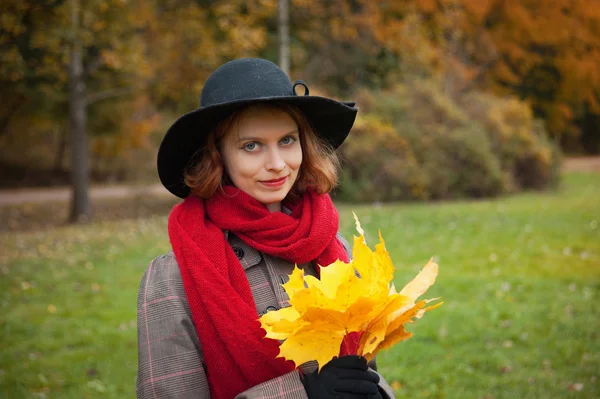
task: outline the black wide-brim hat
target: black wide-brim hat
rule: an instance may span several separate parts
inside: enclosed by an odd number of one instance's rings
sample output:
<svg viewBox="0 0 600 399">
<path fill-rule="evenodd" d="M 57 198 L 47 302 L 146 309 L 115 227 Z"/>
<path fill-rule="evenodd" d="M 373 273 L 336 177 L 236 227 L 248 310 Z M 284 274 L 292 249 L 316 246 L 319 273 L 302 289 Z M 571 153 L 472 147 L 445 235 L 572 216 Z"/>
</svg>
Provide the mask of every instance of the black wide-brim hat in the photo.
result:
<svg viewBox="0 0 600 399">
<path fill-rule="evenodd" d="M 191 192 L 184 182 L 184 171 L 194 153 L 205 145 L 206 137 L 218 123 L 233 112 L 253 103 L 283 102 L 296 106 L 304 115 L 317 135 L 321 137 L 335 149 L 345 140 L 353 125 L 358 110 L 353 102 L 339 102 L 332 99 L 318 96 L 310 96 L 308 88 L 304 82 L 298 81 L 292 84 L 285 73 L 275 64 L 267 60 L 255 58 L 233 60 L 216 69 L 205 82 L 200 99 L 200 108 L 185 114 L 175 121 L 164 136 L 158 151 L 157 165 L 159 177 L 162 183 L 170 192 L 179 197 L 184 198 Z M 303 96 L 296 94 L 296 86 L 303 86 L 304 90 Z"/>
</svg>

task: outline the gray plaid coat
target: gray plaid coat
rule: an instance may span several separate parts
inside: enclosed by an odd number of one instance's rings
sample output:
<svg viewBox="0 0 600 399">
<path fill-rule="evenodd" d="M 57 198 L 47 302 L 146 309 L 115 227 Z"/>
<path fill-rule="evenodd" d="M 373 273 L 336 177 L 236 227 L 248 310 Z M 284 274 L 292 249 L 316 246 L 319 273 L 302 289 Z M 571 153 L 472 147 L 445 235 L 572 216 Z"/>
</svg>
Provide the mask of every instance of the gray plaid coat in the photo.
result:
<svg viewBox="0 0 600 399">
<path fill-rule="evenodd" d="M 142 278 L 138 296 L 138 370 L 136 384 L 137 398 L 176 398 L 191 398 L 210 399 L 210 394 L 201 345 L 195 329 L 179 269 L 173 251 L 153 259 Z M 288 296 L 280 285 L 286 282 L 293 270 L 294 264 L 257 251 L 226 231 L 225 235 L 246 273 L 259 315 L 287 306 Z M 297 370 L 265 382 L 237 395 L 236 399 L 306 399 L 307 396 Z M 394 398 L 394 392 L 382 377 L 379 383 L 383 398 Z M 306 373 L 314 371 L 317 365 L 315 361 L 302 364 L 299 368 Z M 316 275 L 316 271 L 311 263 L 299 265 L 307 274 Z M 350 253 L 348 242 L 338 232 L 338 238 Z M 376 371 L 376 363 L 372 360 L 370 367 Z"/>
</svg>

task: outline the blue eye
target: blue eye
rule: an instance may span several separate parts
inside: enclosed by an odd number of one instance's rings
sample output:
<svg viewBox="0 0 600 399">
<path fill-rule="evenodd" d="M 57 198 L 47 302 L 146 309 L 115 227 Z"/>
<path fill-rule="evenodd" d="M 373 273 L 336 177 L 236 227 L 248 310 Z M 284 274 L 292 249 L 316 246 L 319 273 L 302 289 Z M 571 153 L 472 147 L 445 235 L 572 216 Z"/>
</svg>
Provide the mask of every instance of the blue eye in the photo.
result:
<svg viewBox="0 0 600 399">
<path fill-rule="evenodd" d="M 288 137 L 284 137 L 281 141 L 282 144 L 287 145 L 294 143 L 296 140 L 297 139 L 292 136 L 286 136 Z"/>
<path fill-rule="evenodd" d="M 257 149 L 258 148 L 258 144 L 255 142 L 248 142 L 250 143 L 246 143 L 243 147 L 243 149 L 249 152 L 251 152 Z"/>
</svg>

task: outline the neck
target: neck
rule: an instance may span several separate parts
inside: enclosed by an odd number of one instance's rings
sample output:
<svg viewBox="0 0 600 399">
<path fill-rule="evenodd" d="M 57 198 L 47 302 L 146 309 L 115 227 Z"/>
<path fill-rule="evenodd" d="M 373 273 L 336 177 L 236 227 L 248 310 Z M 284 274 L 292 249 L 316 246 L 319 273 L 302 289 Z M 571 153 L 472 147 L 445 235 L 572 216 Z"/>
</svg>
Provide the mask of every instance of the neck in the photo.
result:
<svg viewBox="0 0 600 399">
<path fill-rule="evenodd" d="M 280 212 L 281 210 L 281 202 L 275 202 L 277 203 L 267 204 L 266 205 L 267 209 L 272 213 L 275 212 Z"/>
</svg>

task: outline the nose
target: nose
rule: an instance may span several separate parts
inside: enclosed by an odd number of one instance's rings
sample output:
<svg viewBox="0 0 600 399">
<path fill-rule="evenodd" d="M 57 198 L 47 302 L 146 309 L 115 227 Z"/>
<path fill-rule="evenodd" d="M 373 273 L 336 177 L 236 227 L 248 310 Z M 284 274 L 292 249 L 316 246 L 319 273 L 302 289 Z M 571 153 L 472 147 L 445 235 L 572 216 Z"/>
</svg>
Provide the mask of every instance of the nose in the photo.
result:
<svg viewBox="0 0 600 399">
<path fill-rule="evenodd" d="M 277 148 L 269 151 L 268 158 L 265 166 L 267 170 L 277 171 L 277 172 L 281 171 L 285 168 L 286 164 L 279 149 Z"/>
</svg>

